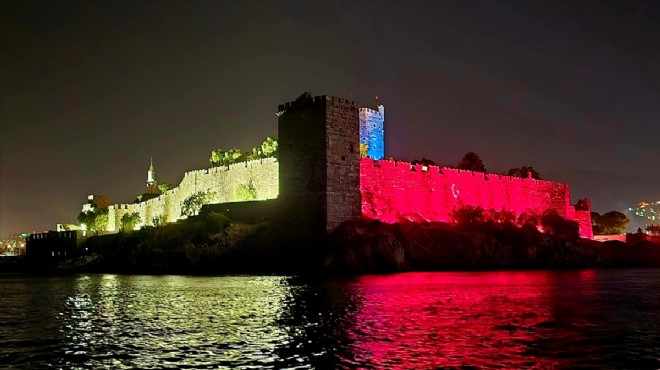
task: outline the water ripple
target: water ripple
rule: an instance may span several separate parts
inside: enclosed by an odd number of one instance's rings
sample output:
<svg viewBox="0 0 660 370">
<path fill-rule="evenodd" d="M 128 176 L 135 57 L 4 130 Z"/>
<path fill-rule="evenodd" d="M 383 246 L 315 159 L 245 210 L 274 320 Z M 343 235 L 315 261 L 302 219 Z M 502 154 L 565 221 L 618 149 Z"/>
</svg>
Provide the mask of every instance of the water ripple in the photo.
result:
<svg viewBox="0 0 660 370">
<path fill-rule="evenodd" d="M 581 271 L 532 271 L 465 273 L 416 273 L 329 279 L 318 281 L 282 276 L 244 276 L 208 277 L 88 275 L 57 277 L 0 276 L 0 368 L 42 369 L 130 369 L 205 368 L 238 369 L 381 368 L 386 369 L 555 368 L 660 368 L 660 270 L 589 270 Z"/>
</svg>

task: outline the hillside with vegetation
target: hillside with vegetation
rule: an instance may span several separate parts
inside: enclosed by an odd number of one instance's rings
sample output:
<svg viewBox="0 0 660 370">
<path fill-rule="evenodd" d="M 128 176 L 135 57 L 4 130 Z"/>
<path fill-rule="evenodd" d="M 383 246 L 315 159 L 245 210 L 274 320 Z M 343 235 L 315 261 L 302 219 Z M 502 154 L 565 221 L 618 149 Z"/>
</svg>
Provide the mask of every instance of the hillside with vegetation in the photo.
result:
<svg viewBox="0 0 660 370">
<path fill-rule="evenodd" d="M 175 223 L 132 231 L 125 230 L 117 234 L 89 237 L 80 249 L 83 256 L 58 265 L 56 269 L 60 271 L 148 274 L 198 274 L 211 275 L 233 273 L 347 274 L 431 270 L 533 269 L 660 266 L 660 245 L 644 242 L 633 245 L 617 242 L 602 243 L 579 238 L 578 225 L 550 211 L 540 215 L 530 213 L 515 217 L 511 213 L 486 211 L 478 207 L 465 206 L 454 211 L 454 223 L 420 223 L 404 222 L 390 224 L 368 220 L 346 222 L 325 238 L 312 238 L 292 233 L 292 227 L 286 219 L 249 223 L 232 221 L 223 214 L 205 210 L 198 215 Z"/>
</svg>

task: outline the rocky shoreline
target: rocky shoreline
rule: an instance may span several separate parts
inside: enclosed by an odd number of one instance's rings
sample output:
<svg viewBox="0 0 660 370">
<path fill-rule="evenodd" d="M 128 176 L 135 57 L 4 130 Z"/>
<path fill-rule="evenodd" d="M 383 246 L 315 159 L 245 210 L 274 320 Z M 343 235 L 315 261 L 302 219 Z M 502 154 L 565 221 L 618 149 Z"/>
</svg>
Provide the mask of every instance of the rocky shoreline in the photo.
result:
<svg viewBox="0 0 660 370">
<path fill-rule="evenodd" d="M 442 223 L 406 223 L 390 224 L 364 220 L 344 223 L 326 238 L 300 238 L 290 232 L 290 225 L 271 221 L 257 224 L 248 224 L 220 220 L 220 227 L 217 219 L 200 219 L 192 222 L 166 227 L 89 238 L 83 245 L 87 253 L 76 258 L 45 265 L 26 264 L 32 271 L 56 273 L 85 272 L 137 274 L 181 274 L 202 275 L 243 274 L 354 274 L 417 271 L 518 269 L 566 269 L 608 267 L 660 267 L 660 245 L 647 242 L 630 245 L 620 242 L 599 242 L 540 232 L 534 228 L 521 228 L 511 225 L 485 225 L 466 227 Z"/>
</svg>

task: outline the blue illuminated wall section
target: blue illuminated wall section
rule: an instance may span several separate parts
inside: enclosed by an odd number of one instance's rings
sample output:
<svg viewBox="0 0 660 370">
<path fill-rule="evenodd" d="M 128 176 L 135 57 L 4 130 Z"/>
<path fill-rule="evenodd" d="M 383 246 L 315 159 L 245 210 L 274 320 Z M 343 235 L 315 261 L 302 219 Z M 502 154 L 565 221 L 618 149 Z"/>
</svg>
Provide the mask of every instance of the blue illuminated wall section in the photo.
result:
<svg viewBox="0 0 660 370">
<path fill-rule="evenodd" d="M 384 105 L 378 105 L 378 110 L 367 108 L 359 108 L 360 134 L 360 144 L 367 144 L 367 157 L 377 160 L 384 158 Z"/>
</svg>

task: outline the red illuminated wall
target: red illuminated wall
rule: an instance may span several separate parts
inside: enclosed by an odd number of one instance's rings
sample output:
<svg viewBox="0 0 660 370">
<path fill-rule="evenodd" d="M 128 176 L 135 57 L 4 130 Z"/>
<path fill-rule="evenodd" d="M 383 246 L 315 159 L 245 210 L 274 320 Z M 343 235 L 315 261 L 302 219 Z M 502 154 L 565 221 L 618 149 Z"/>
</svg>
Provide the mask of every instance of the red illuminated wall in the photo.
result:
<svg viewBox="0 0 660 370">
<path fill-rule="evenodd" d="M 402 220 L 451 222 L 451 212 L 457 206 L 464 205 L 479 206 L 485 209 L 513 211 L 517 216 L 528 209 L 541 213 L 548 209 L 554 209 L 561 215 L 568 219 L 577 221 L 580 226 L 580 233 L 582 237 L 592 238 L 590 211 L 576 211 L 570 203 L 568 184 L 558 182 L 514 177 L 432 166 L 412 165 L 406 162 L 398 162 L 386 160 L 375 161 L 364 157 L 360 164 L 360 188 L 362 196 L 362 216 L 391 223 Z"/>
</svg>

